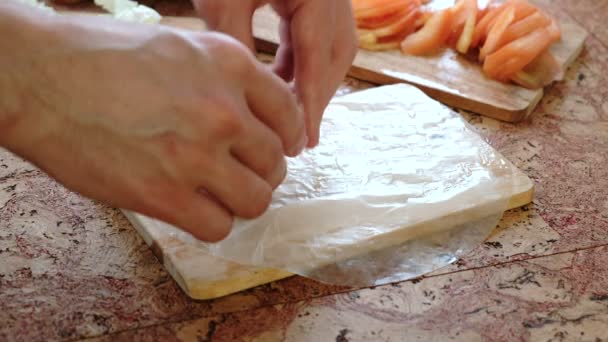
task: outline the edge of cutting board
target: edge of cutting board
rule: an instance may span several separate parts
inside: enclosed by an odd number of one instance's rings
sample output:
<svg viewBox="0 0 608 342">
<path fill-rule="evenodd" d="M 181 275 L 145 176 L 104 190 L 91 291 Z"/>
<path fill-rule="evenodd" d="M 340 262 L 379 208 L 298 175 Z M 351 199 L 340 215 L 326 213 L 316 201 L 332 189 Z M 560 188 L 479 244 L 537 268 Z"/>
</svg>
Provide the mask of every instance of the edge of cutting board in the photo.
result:
<svg viewBox="0 0 608 342">
<path fill-rule="evenodd" d="M 286 271 L 266 268 L 247 267 L 225 260 L 215 258 L 192 246 L 175 239 L 172 243 L 166 240 L 166 237 L 159 237 L 162 232 L 153 228 L 158 225 L 158 221 L 148 217 L 125 209 L 121 210 L 156 256 L 184 292 L 194 300 L 207 300 L 221 297 L 292 276 L 292 274 Z M 226 272 L 232 272 L 238 275 L 228 278 L 219 278 L 215 280 L 195 276 L 191 277 L 186 276 L 186 272 L 182 272 L 182 268 L 187 266 L 182 263 L 184 253 L 198 260 L 208 261 L 208 263 L 196 265 L 202 268 L 208 267 L 217 269 L 218 265 L 226 269 Z M 160 243 L 172 245 L 172 248 L 160 247 Z"/>
</svg>

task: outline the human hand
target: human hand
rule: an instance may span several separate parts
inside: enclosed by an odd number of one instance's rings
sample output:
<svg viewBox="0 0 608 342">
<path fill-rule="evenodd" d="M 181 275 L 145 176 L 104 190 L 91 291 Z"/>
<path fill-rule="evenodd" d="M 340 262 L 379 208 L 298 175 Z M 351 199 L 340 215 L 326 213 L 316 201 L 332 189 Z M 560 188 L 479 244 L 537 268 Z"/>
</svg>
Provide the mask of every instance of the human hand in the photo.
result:
<svg viewBox="0 0 608 342">
<path fill-rule="evenodd" d="M 128 24 L 109 19 L 86 16 L 78 19 L 57 17 L 45 36 L 37 36 L 38 41 L 27 41 L 16 47 L 10 68 L 4 68 L 12 82 L 0 84 L 0 93 L 23 99 L 10 127 L 3 130 L 0 144 L 34 163 L 69 188 L 91 198 L 160 219 L 186 230 L 202 240 L 217 241 L 226 236 L 231 228 L 233 217 L 253 218 L 260 215 L 269 205 L 273 190 L 283 181 L 286 170 L 285 155 L 296 156 L 304 147 L 306 139 L 303 114 L 298 111 L 296 100 L 287 84 L 257 61 L 242 44 L 224 34 L 187 32 L 157 26 Z M 7 61 L 6 54 L 0 62 Z"/>
<path fill-rule="evenodd" d="M 296 93 L 305 110 L 308 141 L 308 147 L 317 146 L 319 139 L 319 130 L 323 113 L 325 109 L 351 65 L 357 50 L 356 35 L 350 0 L 241 0 L 237 1 L 215 0 L 193 0 L 194 5 L 209 27 L 214 30 L 229 34 L 242 42 L 252 50 L 254 49 L 254 40 L 252 34 L 252 17 L 255 9 L 269 2 L 281 17 L 280 32 L 281 40 L 274 69 L 276 73 L 289 82 L 295 78 Z"/>
</svg>

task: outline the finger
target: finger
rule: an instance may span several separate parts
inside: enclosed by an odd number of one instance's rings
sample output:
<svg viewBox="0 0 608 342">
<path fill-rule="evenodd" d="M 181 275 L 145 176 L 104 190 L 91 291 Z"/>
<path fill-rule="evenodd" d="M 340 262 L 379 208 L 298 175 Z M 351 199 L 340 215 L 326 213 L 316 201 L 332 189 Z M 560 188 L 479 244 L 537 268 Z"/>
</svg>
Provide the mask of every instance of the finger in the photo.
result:
<svg viewBox="0 0 608 342">
<path fill-rule="evenodd" d="M 190 233 L 195 237 L 203 241 L 214 242 L 224 239 L 229 233 L 232 227 L 233 217 L 231 213 L 214 199 L 206 194 L 189 185 L 184 184 L 181 188 L 171 187 L 167 189 L 149 189 L 145 191 L 146 196 L 132 205 L 130 209 L 140 213 L 160 220 Z"/>
<path fill-rule="evenodd" d="M 247 130 L 244 135 L 244 138 L 236 142 L 231 149 L 232 154 L 242 163 L 248 167 L 267 182 L 274 190 L 284 180 L 287 168 L 282 145 L 280 138 L 269 128 L 252 115 L 251 120 L 246 124 Z"/>
<path fill-rule="evenodd" d="M 336 13 L 334 1 L 305 1 L 293 16 L 291 22 L 292 41 L 294 54 L 296 88 L 299 98 L 303 105 L 306 116 L 306 126 L 308 138 L 308 146 L 313 147 L 318 144 L 321 119 L 327 101 L 334 94 L 328 94 L 328 79 L 331 63 L 331 52 L 335 29 L 333 26 Z M 310 21 L 315 19 L 315 25 L 310 25 Z"/>
<path fill-rule="evenodd" d="M 199 240 L 211 242 L 216 242 L 224 239 L 230 233 L 233 222 L 233 217 L 231 213 L 214 199 L 208 196 L 205 192 L 197 191 L 184 191 L 183 200 L 178 202 L 180 204 L 174 213 L 173 219 L 178 227 L 182 227 Z"/>
<path fill-rule="evenodd" d="M 194 2 L 198 11 L 205 21 L 209 29 L 223 33 L 231 36 L 247 46 L 250 51 L 255 52 L 255 46 L 252 31 L 252 18 L 256 7 L 254 1 L 214 1 L 207 0 Z"/>
<path fill-rule="evenodd" d="M 246 96 L 247 102 L 252 113 L 262 122 L 277 134 L 281 139 L 284 153 L 288 156 L 296 156 L 301 152 L 305 145 L 307 140 L 303 114 L 300 110 L 295 97 L 288 85 L 276 75 L 268 71 L 260 64 L 257 63 L 251 79 L 246 85 Z"/>
<path fill-rule="evenodd" d="M 291 41 L 291 34 L 289 22 L 285 19 L 281 19 L 280 26 L 280 44 L 276 54 L 276 58 L 274 66 L 274 72 L 287 82 L 291 82 L 294 76 L 294 72 L 293 49 Z"/>
<path fill-rule="evenodd" d="M 337 90 L 351 66 L 358 50 L 357 38 L 354 18 L 352 14 L 352 7 L 350 1 L 340 1 L 336 2 L 337 12 L 343 14 L 338 16 L 336 22 L 336 33 L 334 42 L 332 47 L 331 64 L 331 69 L 328 93 L 332 93 Z"/>
<path fill-rule="evenodd" d="M 235 215 L 244 218 L 255 218 L 262 214 L 267 208 L 270 203 L 272 195 L 272 189 L 270 185 L 253 171 L 247 167 L 230 155 L 225 155 L 216 165 L 215 170 L 205 177 L 200 182 L 200 186 L 204 188 L 223 205 Z"/>
</svg>

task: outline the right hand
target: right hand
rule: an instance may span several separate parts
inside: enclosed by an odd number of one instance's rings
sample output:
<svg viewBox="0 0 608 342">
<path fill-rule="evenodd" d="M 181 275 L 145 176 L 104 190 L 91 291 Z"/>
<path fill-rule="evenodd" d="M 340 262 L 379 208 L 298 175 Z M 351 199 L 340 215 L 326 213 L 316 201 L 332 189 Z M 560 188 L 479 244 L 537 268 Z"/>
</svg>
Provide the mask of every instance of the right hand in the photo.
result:
<svg viewBox="0 0 608 342">
<path fill-rule="evenodd" d="M 28 90 L 21 94 L 21 113 L 2 139 L 7 148 L 31 161 L 69 188 L 91 198 L 157 218 L 188 231 L 201 240 L 218 241 L 229 233 L 234 217 L 253 218 L 262 214 L 269 205 L 273 191 L 284 179 L 286 171 L 285 156 L 297 156 L 306 144 L 304 119 L 287 84 L 269 71 L 240 43 L 223 34 L 189 32 L 156 26 L 128 24 L 105 18 L 58 18 L 46 37 L 40 39 L 29 54 L 17 54 L 11 68 L 20 81 L 12 88 Z"/>
</svg>

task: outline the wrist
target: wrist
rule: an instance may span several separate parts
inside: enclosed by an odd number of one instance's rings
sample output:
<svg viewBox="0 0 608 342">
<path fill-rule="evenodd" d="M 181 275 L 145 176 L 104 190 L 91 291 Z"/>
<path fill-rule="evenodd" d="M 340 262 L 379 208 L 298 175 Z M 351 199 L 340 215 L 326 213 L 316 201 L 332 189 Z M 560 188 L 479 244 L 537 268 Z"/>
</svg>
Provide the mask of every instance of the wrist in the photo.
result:
<svg viewBox="0 0 608 342">
<path fill-rule="evenodd" d="M 9 1 L 0 3 L 0 35 L 12 38 L 0 40 L 0 95 L 0 146 L 8 147 L 11 143 L 11 138 L 20 122 L 31 112 L 28 108 L 32 102 L 33 90 L 37 83 L 34 78 L 35 71 L 31 62 L 41 48 L 48 44 L 48 39 L 54 20 L 54 16 L 42 11 Z"/>
</svg>

